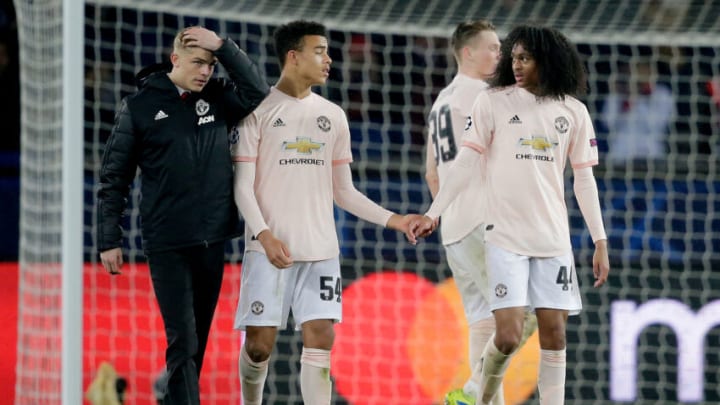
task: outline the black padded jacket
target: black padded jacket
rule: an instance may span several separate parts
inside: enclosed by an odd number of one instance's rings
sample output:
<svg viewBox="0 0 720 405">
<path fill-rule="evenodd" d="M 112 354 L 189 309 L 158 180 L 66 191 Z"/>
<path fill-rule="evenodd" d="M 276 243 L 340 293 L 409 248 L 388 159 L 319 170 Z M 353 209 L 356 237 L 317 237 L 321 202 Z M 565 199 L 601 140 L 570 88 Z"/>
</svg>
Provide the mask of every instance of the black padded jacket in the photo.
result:
<svg viewBox="0 0 720 405">
<path fill-rule="evenodd" d="M 147 253 L 223 241 L 239 234 L 239 219 L 233 196 L 233 171 L 229 148 L 228 134 L 231 127 L 254 110 L 268 94 L 269 88 L 257 67 L 235 43 L 226 38 L 221 48 L 214 52 L 231 79 L 212 78 L 200 93 L 192 93 L 185 101 L 179 96 L 178 89 L 167 76 L 169 65 L 155 65 L 141 71 L 137 77 L 139 91 L 124 98 L 115 118 L 115 124 L 104 150 L 97 201 L 97 247 L 99 252 L 122 246 L 121 218 L 126 208 L 128 194 L 138 168 L 140 172 L 141 196 L 140 210 L 143 247 Z"/>
</svg>

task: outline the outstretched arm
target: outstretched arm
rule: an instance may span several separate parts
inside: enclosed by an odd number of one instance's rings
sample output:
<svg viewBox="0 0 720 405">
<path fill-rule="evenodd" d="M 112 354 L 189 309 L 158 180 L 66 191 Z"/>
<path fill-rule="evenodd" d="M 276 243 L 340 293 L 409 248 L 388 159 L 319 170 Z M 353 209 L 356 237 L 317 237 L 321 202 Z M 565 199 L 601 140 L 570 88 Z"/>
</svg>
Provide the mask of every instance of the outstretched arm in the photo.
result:
<svg viewBox="0 0 720 405">
<path fill-rule="evenodd" d="M 480 156 L 478 152 L 471 148 L 463 147 L 460 151 L 452 166 L 449 169 L 446 181 L 441 184 L 433 202 L 430 208 L 422 219 L 418 222 L 411 224 L 411 230 L 415 236 L 426 236 L 437 227 L 437 220 L 445 209 L 449 206 L 456 197 L 467 185 L 471 181 L 473 174 L 473 170 Z"/>
<path fill-rule="evenodd" d="M 409 230 L 409 224 L 420 216 L 416 215 L 410 215 L 402 216 L 394 213 L 378 205 L 356 189 L 352 181 L 352 176 L 349 164 L 341 164 L 333 167 L 333 193 L 335 201 L 338 206 L 358 217 L 381 226 L 397 230 L 405 233 L 411 243 L 415 243 L 415 238 Z"/>
</svg>

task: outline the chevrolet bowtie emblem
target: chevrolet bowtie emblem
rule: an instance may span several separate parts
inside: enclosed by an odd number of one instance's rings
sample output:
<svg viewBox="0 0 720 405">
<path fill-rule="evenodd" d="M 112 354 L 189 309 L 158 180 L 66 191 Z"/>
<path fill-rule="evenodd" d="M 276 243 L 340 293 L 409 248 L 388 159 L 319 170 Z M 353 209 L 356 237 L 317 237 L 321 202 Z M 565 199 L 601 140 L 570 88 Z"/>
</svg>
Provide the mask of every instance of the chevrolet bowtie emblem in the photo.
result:
<svg viewBox="0 0 720 405">
<path fill-rule="evenodd" d="M 297 137 L 295 142 L 283 142 L 283 150 L 295 150 L 301 154 L 311 154 L 313 151 L 322 149 L 324 143 L 313 142 L 310 138 Z"/>
<path fill-rule="evenodd" d="M 533 136 L 532 139 L 528 139 L 520 138 L 520 145 L 526 146 L 530 146 L 534 150 L 540 150 L 544 151 L 552 148 L 558 144 L 556 143 L 552 143 L 547 140 L 547 138 L 538 136 Z"/>
</svg>

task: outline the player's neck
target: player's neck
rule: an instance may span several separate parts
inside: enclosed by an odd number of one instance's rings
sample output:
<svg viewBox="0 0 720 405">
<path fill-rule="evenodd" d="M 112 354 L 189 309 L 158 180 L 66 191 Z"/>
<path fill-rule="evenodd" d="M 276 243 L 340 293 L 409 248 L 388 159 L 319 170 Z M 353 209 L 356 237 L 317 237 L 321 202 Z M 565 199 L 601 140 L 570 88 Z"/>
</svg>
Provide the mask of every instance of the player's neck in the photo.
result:
<svg viewBox="0 0 720 405">
<path fill-rule="evenodd" d="M 470 66 L 465 64 L 458 67 L 458 72 L 470 78 L 475 79 L 487 81 L 490 77 L 483 75 L 477 67 Z"/>
<path fill-rule="evenodd" d="M 166 74 L 170 80 L 175 86 L 184 91 L 190 92 L 191 90 L 186 88 L 180 84 L 180 81 L 175 71 L 174 70 Z"/>
<path fill-rule="evenodd" d="M 300 99 L 304 98 L 310 95 L 311 91 L 311 87 L 307 84 L 284 75 L 283 74 L 275 85 L 276 89 L 292 97 Z"/>
</svg>

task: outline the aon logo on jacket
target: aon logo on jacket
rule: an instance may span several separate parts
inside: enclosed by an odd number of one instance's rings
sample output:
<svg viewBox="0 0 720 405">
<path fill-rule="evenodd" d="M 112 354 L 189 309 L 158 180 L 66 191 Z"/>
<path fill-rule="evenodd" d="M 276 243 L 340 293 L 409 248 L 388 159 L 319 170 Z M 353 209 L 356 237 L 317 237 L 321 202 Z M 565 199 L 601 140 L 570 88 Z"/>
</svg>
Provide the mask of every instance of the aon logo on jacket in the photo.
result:
<svg viewBox="0 0 720 405">
<path fill-rule="evenodd" d="M 213 122 L 215 121 L 214 115 L 208 115 L 210 116 L 200 117 L 197 124 L 197 125 L 201 125 Z"/>
</svg>

